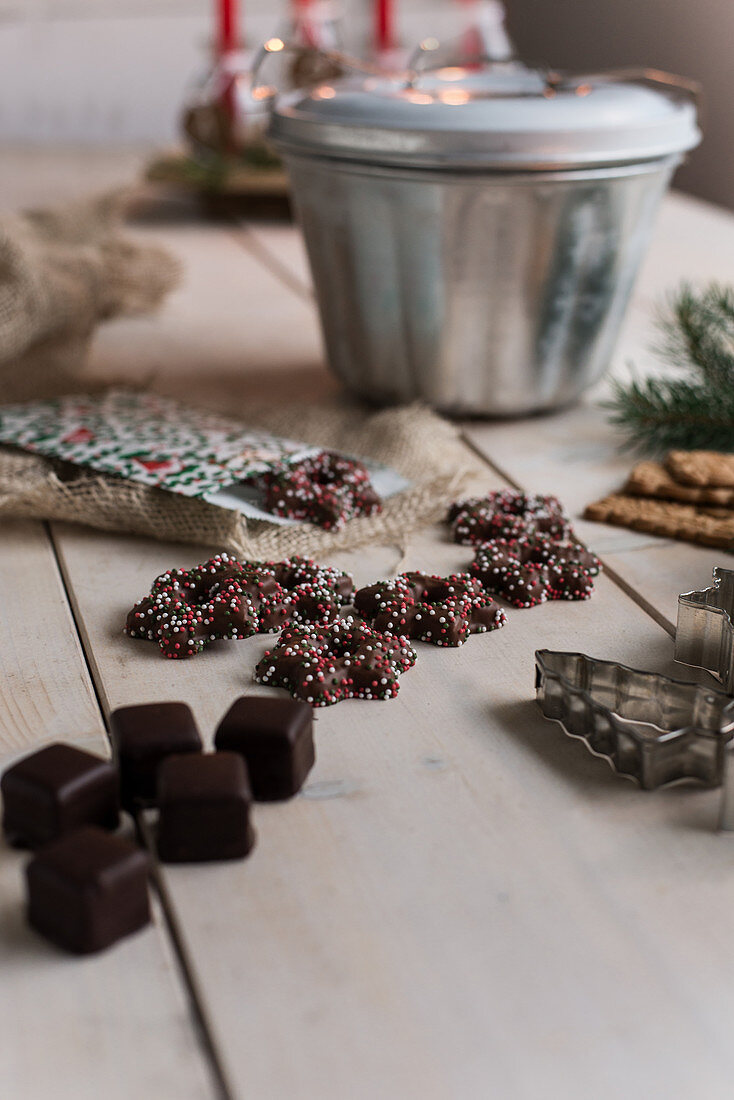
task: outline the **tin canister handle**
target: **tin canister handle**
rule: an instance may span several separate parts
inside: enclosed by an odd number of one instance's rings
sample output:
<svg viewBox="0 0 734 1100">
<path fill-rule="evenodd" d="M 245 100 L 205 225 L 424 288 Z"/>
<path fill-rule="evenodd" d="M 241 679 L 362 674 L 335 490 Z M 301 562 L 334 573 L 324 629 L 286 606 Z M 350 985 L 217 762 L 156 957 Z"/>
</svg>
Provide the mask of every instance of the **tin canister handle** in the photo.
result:
<svg viewBox="0 0 734 1100">
<path fill-rule="evenodd" d="M 705 112 L 705 104 L 702 84 L 695 80 L 678 76 L 662 70 L 652 69 L 623 68 L 604 72 L 597 75 L 609 82 L 625 82 L 646 83 L 659 90 L 669 91 L 676 91 L 689 97 L 696 109 L 698 125 L 703 129 Z"/>
<path fill-rule="evenodd" d="M 486 68 L 517 65 L 519 59 L 514 55 L 501 58 L 493 57 L 487 54 L 478 54 L 468 59 L 459 60 L 444 57 L 434 63 L 426 63 L 442 44 L 435 38 L 427 38 L 418 44 L 409 58 L 404 85 L 404 89 L 414 89 L 421 76 L 437 70 L 454 65 L 480 66 Z M 543 81 L 543 88 L 537 91 L 521 93 L 514 91 L 514 95 L 526 94 L 542 95 L 557 88 L 562 82 L 562 76 L 545 64 L 535 64 L 526 66 L 540 76 Z"/>
<path fill-rule="evenodd" d="M 262 93 L 255 98 L 274 98 L 279 89 L 273 86 L 261 84 L 259 80 L 262 67 L 268 57 L 281 53 L 291 54 L 300 52 L 304 47 L 291 44 L 276 36 L 267 40 L 261 45 L 254 58 L 250 73 L 250 88 L 253 93 L 257 88 Z M 335 65 L 368 76 L 386 76 L 385 70 L 341 51 L 315 46 L 312 51 Z M 270 94 L 263 95 L 261 90 L 265 90 Z"/>
<path fill-rule="evenodd" d="M 699 108 L 702 104 L 703 96 L 703 89 L 700 82 L 656 69 L 647 69 L 625 68 L 616 70 L 606 71 L 598 75 L 607 81 L 647 83 L 664 90 L 675 90 L 688 95 Z"/>
</svg>

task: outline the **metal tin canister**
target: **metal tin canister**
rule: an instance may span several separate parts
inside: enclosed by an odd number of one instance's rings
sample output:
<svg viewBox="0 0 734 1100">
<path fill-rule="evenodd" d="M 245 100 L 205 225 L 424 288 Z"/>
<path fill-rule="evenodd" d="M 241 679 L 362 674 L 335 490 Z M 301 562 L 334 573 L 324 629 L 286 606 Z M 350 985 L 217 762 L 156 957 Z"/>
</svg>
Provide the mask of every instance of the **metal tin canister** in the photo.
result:
<svg viewBox="0 0 734 1100">
<path fill-rule="evenodd" d="M 269 135 L 286 162 L 314 278 L 329 365 L 350 390 L 375 403 L 392 404 L 420 399 L 451 415 L 514 416 L 569 404 L 601 377 L 608 365 L 660 200 L 682 155 L 700 141 L 695 101 L 685 83 L 661 74 L 643 74 L 632 80 L 613 74 L 560 79 L 514 62 L 493 63 L 478 70 L 450 66 L 404 79 L 385 77 L 349 78 L 285 97 L 274 107 Z"/>
</svg>

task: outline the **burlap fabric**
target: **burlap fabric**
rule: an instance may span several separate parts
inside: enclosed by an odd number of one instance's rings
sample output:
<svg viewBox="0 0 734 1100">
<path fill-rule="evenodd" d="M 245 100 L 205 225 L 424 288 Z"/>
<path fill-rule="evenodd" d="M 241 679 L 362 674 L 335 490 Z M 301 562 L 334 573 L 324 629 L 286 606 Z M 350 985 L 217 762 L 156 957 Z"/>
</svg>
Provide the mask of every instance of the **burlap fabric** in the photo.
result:
<svg viewBox="0 0 734 1100">
<path fill-rule="evenodd" d="M 387 500 L 380 515 L 352 520 L 340 531 L 330 533 L 306 523 L 287 527 L 253 520 L 203 502 L 116 478 L 93 473 L 6 448 L 0 448 L 0 516 L 69 520 L 110 531 L 140 534 L 164 540 L 203 544 L 250 558 L 282 558 L 292 554 L 319 556 L 338 549 L 352 549 L 369 543 L 405 545 L 408 534 L 417 527 L 440 518 L 477 467 L 456 428 L 421 406 L 371 411 L 344 398 L 315 406 L 261 406 L 248 409 L 246 419 L 248 427 L 258 427 L 324 448 L 335 449 L 389 465 L 414 483 L 410 488 Z"/>
<path fill-rule="evenodd" d="M 0 446 L 0 516 L 69 520 L 105 530 L 151 536 L 158 539 L 210 545 L 248 557 L 280 558 L 293 553 L 319 555 L 331 550 L 387 541 L 403 545 L 409 531 L 442 515 L 448 501 L 458 494 L 473 462 L 454 428 L 422 407 L 371 412 L 345 399 L 316 407 L 263 407 L 247 409 L 246 423 L 321 447 L 341 451 L 388 464 L 414 483 L 410 489 L 387 501 L 381 515 L 352 521 L 342 531 L 329 533 L 307 524 L 289 527 L 253 520 L 202 502 Z M 119 232 L 125 196 L 116 194 L 61 208 L 0 218 L 0 404 L 78 391 L 88 343 L 98 322 L 116 315 L 150 311 L 177 281 L 178 265 L 163 249 L 139 245 Z"/>
<path fill-rule="evenodd" d="M 78 388 L 78 377 L 86 355 L 89 340 L 98 322 L 121 315 L 150 312 L 178 281 L 179 265 L 164 249 L 139 244 L 119 231 L 127 196 L 119 192 L 49 210 L 32 211 L 0 217 L 0 402 L 20 401 L 39 396 L 49 397 Z"/>
</svg>

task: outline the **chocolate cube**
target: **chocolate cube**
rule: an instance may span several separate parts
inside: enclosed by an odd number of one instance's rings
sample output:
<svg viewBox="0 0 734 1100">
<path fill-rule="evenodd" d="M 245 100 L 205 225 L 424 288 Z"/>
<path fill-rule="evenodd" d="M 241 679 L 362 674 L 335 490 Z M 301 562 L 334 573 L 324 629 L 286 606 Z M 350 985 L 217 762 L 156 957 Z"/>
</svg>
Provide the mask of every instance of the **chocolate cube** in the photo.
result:
<svg viewBox="0 0 734 1100">
<path fill-rule="evenodd" d="M 92 826 L 87 826 L 56 840 L 39 851 L 27 866 L 28 918 L 32 927 L 60 947 L 77 954 L 98 952 L 146 925 L 150 919 L 148 892 L 148 857 L 131 843 Z"/>
<path fill-rule="evenodd" d="M 109 761 L 68 744 L 53 743 L 21 760 L 4 772 L 0 783 L 3 799 L 3 829 L 10 842 L 18 846 L 36 848 L 85 824 L 92 824 L 114 830 L 119 822 L 118 772 Z"/>
<path fill-rule="evenodd" d="M 158 800 L 159 808 L 158 839 L 158 855 L 165 862 L 193 862 L 242 858 L 248 854 L 256 839 L 249 818 L 252 798 L 245 763 L 239 754 L 223 752 L 209 755 L 192 755 L 170 756 L 160 764 L 158 775 Z"/>
<path fill-rule="evenodd" d="M 110 723 L 115 758 L 119 768 L 122 806 L 133 811 L 137 806 L 154 803 L 156 794 L 157 768 L 163 759 L 171 754 L 200 753 L 202 748 L 201 740 L 193 714 L 186 704 L 178 702 L 167 702 L 136 705 L 119 708 L 112 713 Z"/>
<path fill-rule="evenodd" d="M 236 700 L 220 723 L 215 736 L 216 750 L 228 750 L 240 753 L 246 762 L 254 798 L 260 801 L 287 799 L 299 791 L 315 761 L 312 708 L 306 703 L 298 700 L 246 695 Z"/>
</svg>

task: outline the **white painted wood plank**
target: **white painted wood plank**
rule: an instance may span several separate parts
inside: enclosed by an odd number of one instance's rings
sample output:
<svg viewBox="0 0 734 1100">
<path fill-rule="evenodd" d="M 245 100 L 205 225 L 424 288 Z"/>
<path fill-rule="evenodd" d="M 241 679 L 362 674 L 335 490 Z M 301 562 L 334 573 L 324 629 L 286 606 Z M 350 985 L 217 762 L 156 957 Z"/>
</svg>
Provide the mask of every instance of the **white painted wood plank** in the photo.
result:
<svg viewBox="0 0 734 1100">
<path fill-rule="evenodd" d="M 577 521 L 577 530 L 625 581 L 644 595 L 671 624 L 676 622 L 678 593 L 707 583 L 714 564 L 730 561 L 730 555 L 708 548 L 691 546 L 606 525 L 578 522 L 585 505 L 621 487 L 635 459 L 620 449 L 621 436 L 608 425 L 606 412 L 597 406 L 609 391 L 604 383 L 582 405 L 559 414 L 522 421 L 468 424 L 465 432 L 475 446 L 514 479 L 531 491 L 560 493 Z M 664 202 L 651 249 L 642 270 L 634 298 L 614 357 L 613 374 L 624 377 L 631 362 L 642 373 L 660 369 L 649 350 L 655 335 L 653 323 L 656 306 L 684 277 L 699 283 L 711 278 L 734 282 L 734 215 L 675 193 Z M 274 272 L 283 267 L 286 281 L 299 280 L 305 293 L 309 285 L 308 267 L 301 236 L 289 227 L 259 226 L 247 228 L 247 236 L 256 240 L 256 254 L 268 256 Z"/>
<path fill-rule="evenodd" d="M 727 1095 L 728 1049 L 712 1005 L 724 1000 L 729 975 L 710 974 L 708 941 L 696 935 L 714 898 L 690 900 L 690 880 L 719 879 L 725 854 L 707 830 L 715 818 L 716 795 L 709 792 L 639 794 L 541 720 L 532 705 L 532 653 L 536 644 L 587 649 L 601 656 L 670 669 L 670 640 L 605 580 L 591 604 L 516 612 L 504 633 L 473 641 L 458 654 L 425 650 L 394 704 L 346 704 L 318 715 L 319 761 L 306 795 L 287 806 L 258 807 L 259 847 L 250 861 L 237 867 L 166 870 L 166 879 L 232 1078 L 262 1096 L 404 1096 L 412 1088 L 429 1096 L 496 1094 L 532 1097 L 541 1086 L 569 1096 L 646 1095 L 658 1086 L 682 1097 L 698 1086 L 712 1096 Z M 265 643 L 254 639 L 179 667 L 113 633 L 156 571 L 196 559 L 192 551 L 59 529 L 62 550 L 108 704 L 177 696 L 191 702 L 208 734 L 235 694 L 251 689 L 250 671 Z M 408 564 L 445 569 L 465 564 L 469 553 L 432 537 Z M 356 557 L 359 580 L 371 580 L 395 564 L 392 550 Z M 200 323 L 193 296 L 179 315 L 181 336 Z M 117 581 L 113 606 L 106 573 L 89 565 L 115 560 Z M 175 384 L 176 360 L 165 358 L 156 384 Z M 206 243 L 190 261 L 206 263 Z M 281 1036 L 290 1036 L 289 1056 L 283 1058 Z M 216 902 L 200 913 L 202 893 Z M 239 377 L 228 373 L 228 394 Z M 216 377 L 208 397 L 217 400 Z"/>
<path fill-rule="evenodd" d="M 280 280 L 221 227 L 179 226 L 170 228 L 137 228 L 137 237 L 169 247 L 184 264 L 184 280 L 155 317 L 116 320 L 101 327 L 94 343 L 88 374 L 95 381 L 126 381 L 130 384 L 149 384 L 153 389 L 235 414 L 244 412 L 248 404 L 282 393 L 285 400 L 295 401 L 338 390 L 338 383 L 323 367 L 317 318 L 312 306 L 290 291 L 284 292 Z"/>
<path fill-rule="evenodd" d="M 78 961 L 62 954 L 25 925 L 23 870 L 29 856 L 2 845 L 0 852 L 0 1096 L 20 1100 L 52 1097 L 56 1100 L 126 1100 L 131 1095 L 199 1100 L 214 1096 L 157 905 L 152 926 L 101 955 Z M 47 535 L 39 523 L 4 521 L 0 530 L 0 769 L 4 770 L 15 758 L 50 740 L 65 740 L 95 752 L 108 753 L 104 729 Z"/>
<path fill-rule="evenodd" d="M 641 795 L 540 718 L 531 702 L 534 646 L 584 648 L 601 656 L 670 670 L 670 640 L 649 618 L 604 580 L 591 603 L 514 612 L 507 629 L 449 654 L 425 648 L 394 703 L 348 703 L 318 714 L 319 760 L 306 795 L 285 806 L 258 807 L 259 847 L 248 862 L 232 867 L 168 870 L 166 877 L 214 1026 L 242 1095 L 312 1097 L 501 1096 L 729 1096 L 732 1069 L 727 1016 L 733 964 L 719 916 L 728 903 L 729 849 L 709 831 L 715 819 L 716 793 L 680 790 Z M 117 634 L 123 613 L 161 567 L 195 559 L 193 551 L 58 528 L 60 543 L 106 700 L 113 706 L 143 698 L 188 697 L 209 732 L 234 695 L 250 688 L 250 671 L 265 643 L 256 638 L 179 667 Z M 202 238 L 185 244 L 198 292 L 179 298 L 166 338 L 121 324 L 98 349 L 95 367 L 103 375 L 115 364 L 141 377 L 140 359 L 161 359 L 158 384 L 176 386 L 177 358 L 183 366 L 181 388 L 214 403 L 254 379 L 253 356 L 268 356 L 259 387 L 280 378 L 297 385 L 305 355 L 318 353 L 313 319 L 282 301 L 294 323 L 286 337 L 262 346 L 263 310 L 278 327 L 278 308 L 243 275 L 244 301 L 226 285 L 223 303 L 215 293 L 223 268 Z M 469 556 L 435 532 L 416 542 L 409 565 L 445 570 L 465 563 Z M 355 559 L 359 580 L 371 580 L 395 565 L 394 551 L 376 549 Z M 204 303 L 215 357 L 210 387 L 195 358 L 208 365 Z M 243 373 L 233 362 L 233 336 L 249 334 Z M 554 487 L 568 497 L 573 483 L 567 471 Z"/>
<path fill-rule="evenodd" d="M 139 189 L 146 164 L 152 155 L 151 148 L 138 146 L 101 149 L 82 149 L 72 146 L 50 148 L 37 145 L 18 145 L 6 144 L 3 148 L 2 174 L 0 178 L 0 209 L 4 212 L 74 201 L 85 196 L 122 188 Z"/>
<path fill-rule="evenodd" d="M 734 281 L 734 215 L 730 210 L 673 191 L 663 203 L 658 218 L 651 248 L 641 270 L 636 292 L 649 300 L 665 294 L 679 279 L 701 284 L 713 279 L 728 282 Z"/>
<path fill-rule="evenodd" d="M 252 247 L 268 257 L 274 271 L 280 269 L 287 280 L 299 288 L 302 296 L 308 296 L 313 294 L 310 267 L 302 234 L 297 227 L 279 224 L 263 224 L 242 222 L 242 228 L 246 244 L 248 237 Z"/>
<path fill-rule="evenodd" d="M 634 297 L 648 304 L 667 292 L 678 280 L 687 279 L 695 283 L 716 279 L 727 281 L 734 279 L 734 216 L 730 211 L 677 192 L 671 192 L 661 204 L 650 249 L 641 269 Z M 281 266 L 307 290 L 311 287 L 310 271 L 302 235 L 288 226 L 278 225 L 246 224 L 247 233 L 256 241 L 259 247 L 270 252 L 273 263 Z"/>
<path fill-rule="evenodd" d="M 466 425 L 466 433 L 474 445 L 518 483 L 532 492 L 559 492 L 574 516 L 579 517 L 587 504 L 621 488 L 636 457 L 620 449 L 624 437 L 608 423 L 608 413 L 597 404 L 608 395 L 608 384 L 602 384 L 579 406 L 557 414 L 523 421 Z M 666 369 L 649 353 L 656 334 L 654 325 L 655 309 L 684 278 L 700 284 L 714 278 L 734 284 L 734 216 L 727 211 L 675 194 L 664 202 L 653 243 L 643 269 L 613 362 L 612 376 L 625 377 L 630 362 L 640 374 Z M 676 621 L 678 593 L 708 584 L 714 564 L 731 565 L 732 556 L 724 551 L 681 543 L 606 525 L 577 522 L 578 531 L 626 581 L 652 603 L 673 625 Z"/>
<path fill-rule="evenodd" d="M 728 1096 L 734 1059 L 721 1009 L 734 979 L 734 962 L 715 917 L 729 902 L 729 850 L 713 833 L 718 795 L 710 791 L 639 792 L 541 718 L 532 702 L 534 647 L 578 649 L 648 667 L 671 669 L 671 639 L 604 578 L 595 599 L 584 605 L 551 605 L 512 614 L 508 628 L 448 653 L 424 646 L 394 703 L 346 703 L 317 713 L 318 762 L 304 795 L 285 805 L 257 806 L 258 848 L 245 864 L 165 869 L 166 880 L 229 1072 L 243 1094 L 271 1097 L 538 1096 Z M 118 632 L 125 612 L 160 567 L 195 561 L 192 551 L 57 528 L 61 550 L 108 704 L 179 697 L 191 701 L 207 736 L 236 694 L 252 690 L 251 669 L 266 643 L 259 638 L 222 646 L 182 665 L 159 659 L 153 647 L 127 640 Z M 462 565 L 468 556 L 438 529 L 414 540 L 407 565 L 444 571 Z M 380 550 L 340 558 L 366 582 L 394 566 L 394 551 Z"/>
<path fill-rule="evenodd" d="M 710 583 L 713 565 L 731 565 L 732 555 L 723 550 L 692 545 L 607 525 L 587 522 L 580 518 L 586 505 L 621 487 L 635 460 L 629 453 L 621 454 L 618 449 L 619 437 L 608 424 L 605 411 L 593 406 L 581 405 L 569 411 L 528 421 L 487 425 L 467 424 L 464 431 L 474 445 L 516 482 L 531 492 L 558 493 L 572 516 L 577 532 L 628 583 L 637 590 L 672 623 L 677 619 L 677 594 Z"/>
<path fill-rule="evenodd" d="M 40 523 L 3 520 L 0 526 L 0 726 L 0 759 L 52 739 L 92 739 L 99 742 L 103 732 L 99 710 L 87 672 L 69 608 L 63 593 L 48 537 Z"/>
</svg>

